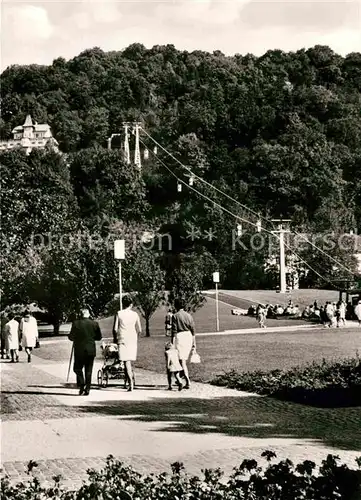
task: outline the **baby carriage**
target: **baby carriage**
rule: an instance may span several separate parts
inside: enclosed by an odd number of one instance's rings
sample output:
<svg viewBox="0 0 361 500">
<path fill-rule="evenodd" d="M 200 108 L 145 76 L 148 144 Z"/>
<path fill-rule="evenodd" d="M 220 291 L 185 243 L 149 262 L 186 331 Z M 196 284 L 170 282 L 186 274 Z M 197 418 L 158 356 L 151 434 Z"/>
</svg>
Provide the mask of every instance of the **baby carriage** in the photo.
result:
<svg viewBox="0 0 361 500">
<path fill-rule="evenodd" d="M 118 348 L 117 344 L 112 343 L 108 344 L 103 344 L 101 347 L 104 359 L 104 363 L 101 369 L 98 370 L 97 378 L 98 386 L 101 387 L 107 387 L 110 379 L 116 379 L 124 381 L 124 386 L 125 388 L 127 383 L 125 377 L 124 363 L 119 360 Z M 134 371 L 133 373 L 133 384 L 135 385 Z"/>
</svg>

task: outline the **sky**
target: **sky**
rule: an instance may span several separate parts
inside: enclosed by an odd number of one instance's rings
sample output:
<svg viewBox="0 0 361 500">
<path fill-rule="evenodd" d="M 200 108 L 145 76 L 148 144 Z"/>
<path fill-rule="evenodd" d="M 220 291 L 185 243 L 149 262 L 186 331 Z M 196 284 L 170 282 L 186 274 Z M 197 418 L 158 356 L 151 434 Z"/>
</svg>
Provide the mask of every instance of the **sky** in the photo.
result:
<svg viewBox="0 0 361 500">
<path fill-rule="evenodd" d="M 258 56 L 270 49 L 279 49 L 290 51 L 311 47 L 317 44 L 328 45 L 340 55 L 361 50 L 361 0 L 332 1 L 328 0 L 285 0 L 276 2 L 272 0 L 122 0 L 80 0 L 31 0 L 1 0 L 1 70 L 12 64 L 51 64 L 56 57 L 72 58 L 87 48 L 99 47 L 105 51 L 122 49 L 133 43 L 143 43 L 148 49 L 154 45 L 173 44 L 179 50 L 202 50 L 209 51 L 220 50 L 228 55 L 252 53 Z"/>
</svg>

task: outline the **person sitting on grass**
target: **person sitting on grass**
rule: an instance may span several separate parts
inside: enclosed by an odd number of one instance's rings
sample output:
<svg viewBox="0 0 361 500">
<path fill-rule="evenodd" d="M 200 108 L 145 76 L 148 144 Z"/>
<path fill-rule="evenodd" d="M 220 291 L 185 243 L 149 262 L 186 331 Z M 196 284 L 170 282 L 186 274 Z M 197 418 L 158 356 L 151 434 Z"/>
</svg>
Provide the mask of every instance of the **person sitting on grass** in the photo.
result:
<svg viewBox="0 0 361 500">
<path fill-rule="evenodd" d="M 284 313 L 284 309 L 279 303 L 277 306 L 276 314 L 279 315 L 283 315 Z"/>
<path fill-rule="evenodd" d="M 179 392 L 183 389 L 182 379 L 181 381 L 180 372 L 182 371 L 182 367 L 180 364 L 179 358 L 178 351 L 175 346 L 172 342 L 168 342 L 165 346 L 166 367 L 167 371 L 168 386 L 168 390 L 172 390 L 172 374 L 174 374 Z"/>
<path fill-rule="evenodd" d="M 310 306 L 306 306 L 302 312 L 302 318 L 307 319 L 311 316 Z"/>
</svg>

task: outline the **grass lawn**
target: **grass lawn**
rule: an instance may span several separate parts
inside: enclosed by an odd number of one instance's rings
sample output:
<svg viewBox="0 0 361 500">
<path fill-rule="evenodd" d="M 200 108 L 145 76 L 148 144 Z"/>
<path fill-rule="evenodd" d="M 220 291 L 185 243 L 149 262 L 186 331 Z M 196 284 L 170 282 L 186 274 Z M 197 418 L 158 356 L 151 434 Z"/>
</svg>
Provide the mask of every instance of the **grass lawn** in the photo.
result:
<svg viewBox="0 0 361 500">
<path fill-rule="evenodd" d="M 257 290 L 253 291 L 247 290 L 230 291 L 228 290 L 220 290 L 219 299 L 219 309 L 220 331 L 236 329 L 256 328 L 259 325 L 254 317 L 240 316 L 233 316 L 231 313 L 232 309 L 237 308 L 248 309 L 249 305 L 258 303 L 287 304 L 290 296 L 294 302 L 300 306 L 301 310 L 304 306 L 312 304 L 317 299 L 320 305 L 324 304 L 327 299 L 333 301 L 338 300 L 338 292 L 336 291 L 306 289 L 293 291 L 291 295 L 287 294 L 281 294 L 271 290 L 267 291 Z M 194 313 L 194 318 L 196 325 L 196 331 L 200 333 L 216 331 L 216 306 L 214 296 L 214 290 L 207 291 L 206 302 L 203 307 L 198 310 Z M 165 316 L 167 311 L 165 307 L 160 307 L 151 319 L 150 325 L 151 335 L 164 335 L 164 324 Z M 269 327 L 278 326 L 289 326 L 293 325 L 308 324 L 303 320 L 282 317 L 278 319 L 269 319 L 265 322 Z M 112 320 L 102 320 L 103 327 L 105 332 L 111 332 L 112 324 Z"/>
<path fill-rule="evenodd" d="M 220 331 L 236 329 L 258 328 L 258 323 L 254 317 L 242 316 L 235 316 L 231 314 L 232 308 L 241 307 L 238 303 L 236 298 L 229 297 L 230 304 L 222 301 L 219 302 L 219 309 Z M 193 314 L 196 326 L 196 331 L 200 333 L 211 332 L 216 332 L 216 305 L 215 300 L 211 297 L 207 297 L 205 304 Z M 165 316 L 167 311 L 166 307 L 160 307 L 156 312 L 151 319 L 150 324 L 151 335 L 164 335 L 165 332 L 164 327 Z M 268 327 L 275 326 L 285 326 L 307 324 L 305 320 L 298 320 L 286 318 L 268 319 L 266 323 Z M 103 333 L 111 334 L 112 327 L 113 323 L 113 319 L 104 319 L 100 321 Z M 141 317 L 143 328 L 145 331 L 145 322 Z"/>
<path fill-rule="evenodd" d="M 229 296 L 236 297 L 242 300 L 245 306 L 255 303 L 265 303 L 286 305 L 291 298 L 296 306 L 297 304 L 302 308 L 308 305 L 313 304 L 316 299 L 319 305 L 324 305 L 326 301 L 330 301 L 334 302 L 339 300 L 339 292 L 335 290 L 301 289 L 299 290 L 294 290 L 289 293 L 281 294 L 273 290 L 221 290 L 221 292 Z"/>
<path fill-rule="evenodd" d="M 191 379 L 206 382 L 218 374 L 233 369 L 240 371 L 283 369 L 305 364 L 312 361 L 319 361 L 323 358 L 332 359 L 353 356 L 360 347 L 360 328 L 356 328 L 288 331 L 275 333 L 262 332 L 250 334 L 230 335 L 214 335 L 201 336 L 197 338 L 197 347 L 203 362 L 199 365 L 190 365 Z M 138 345 L 138 358 L 135 366 L 161 373 L 165 373 L 164 358 L 164 346 L 167 339 L 164 334 L 150 337 L 140 337 Z M 52 339 L 41 339 L 41 348 L 36 351 L 36 355 L 42 358 L 57 361 L 70 359 L 71 342 L 59 337 L 59 341 L 54 344 Z M 112 320 L 107 319 L 102 322 L 103 332 L 105 337 L 106 323 L 111 332 Z M 102 356 L 98 349 L 98 357 Z"/>
<path fill-rule="evenodd" d="M 350 356 L 354 356 L 360 345 L 360 335 L 356 329 L 304 331 L 277 333 L 264 333 L 244 335 L 214 335 L 197 338 L 197 348 L 203 362 L 199 365 L 189 365 L 191 378 L 198 381 L 206 382 L 210 380 L 216 375 L 232 369 L 243 371 L 280 369 L 289 368 L 325 358 L 330 359 Z M 164 345 L 167 337 L 140 338 L 136 366 L 142 368 L 164 373 Z"/>
<path fill-rule="evenodd" d="M 289 294 L 282 295 L 278 294 L 274 291 L 239 291 L 221 290 L 219 296 L 219 309 L 220 331 L 239 329 L 255 328 L 259 325 L 254 317 L 242 316 L 235 316 L 231 314 L 232 309 L 236 308 L 247 309 L 252 304 L 262 303 L 285 304 L 289 301 Z M 206 292 L 206 301 L 203 307 L 196 311 L 194 315 L 197 333 L 216 332 L 216 308 L 213 289 Z M 302 311 L 303 306 L 313 303 L 316 298 L 321 306 L 327 300 L 338 300 L 337 292 L 325 290 L 311 290 L 299 290 L 292 292 L 292 300 L 300 306 Z M 167 309 L 161 306 L 152 317 L 150 323 L 151 335 L 164 335 L 164 322 Z M 266 323 L 268 327 L 281 326 L 290 326 L 294 325 L 307 324 L 307 321 L 283 317 L 277 319 L 267 319 Z M 111 334 L 113 319 L 101 319 L 102 330 L 107 337 Z M 145 323 L 142 318 L 143 329 L 145 329 Z"/>
</svg>

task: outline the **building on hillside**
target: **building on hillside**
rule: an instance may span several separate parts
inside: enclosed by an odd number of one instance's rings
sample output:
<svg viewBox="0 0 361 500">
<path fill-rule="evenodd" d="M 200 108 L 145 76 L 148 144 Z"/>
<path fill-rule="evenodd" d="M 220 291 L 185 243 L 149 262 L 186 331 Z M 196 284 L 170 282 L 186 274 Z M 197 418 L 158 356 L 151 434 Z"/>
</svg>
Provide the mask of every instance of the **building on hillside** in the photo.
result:
<svg viewBox="0 0 361 500">
<path fill-rule="evenodd" d="M 18 148 L 25 149 L 28 155 L 32 149 L 43 149 L 47 146 L 58 152 L 58 143 L 53 136 L 49 124 L 39 124 L 35 122 L 33 123 L 31 116 L 27 114 L 24 124 L 16 127 L 12 130 L 13 139 L 0 141 L 0 151 L 3 151 Z"/>
</svg>

